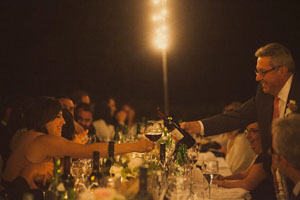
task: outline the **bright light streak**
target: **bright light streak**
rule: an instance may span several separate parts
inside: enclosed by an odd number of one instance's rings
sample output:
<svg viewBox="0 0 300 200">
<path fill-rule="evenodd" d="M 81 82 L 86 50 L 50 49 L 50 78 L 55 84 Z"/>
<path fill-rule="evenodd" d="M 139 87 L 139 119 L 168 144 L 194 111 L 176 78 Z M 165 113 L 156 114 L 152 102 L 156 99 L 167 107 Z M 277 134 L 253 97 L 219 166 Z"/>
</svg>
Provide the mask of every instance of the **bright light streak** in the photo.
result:
<svg viewBox="0 0 300 200">
<path fill-rule="evenodd" d="M 168 41 L 167 26 L 166 24 L 168 12 L 166 6 L 166 0 L 153 0 L 153 3 L 157 6 L 155 7 L 156 11 L 156 13 L 154 16 L 153 14 L 152 20 L 154 24 L 155 28 L 155 32 L 154 37 L 155 37 L 154 42 L 156 46 L 160 49 L 166 49 L 168 45 Z M 157 14 L 157 10 L 158 12 L 159 10 L 159 14 Z"/>
<path fill-rule="evenodd" d="M 159 0 L 153 0 L 153 2 L 156 6 L 159 2 Z"/>
</svg>

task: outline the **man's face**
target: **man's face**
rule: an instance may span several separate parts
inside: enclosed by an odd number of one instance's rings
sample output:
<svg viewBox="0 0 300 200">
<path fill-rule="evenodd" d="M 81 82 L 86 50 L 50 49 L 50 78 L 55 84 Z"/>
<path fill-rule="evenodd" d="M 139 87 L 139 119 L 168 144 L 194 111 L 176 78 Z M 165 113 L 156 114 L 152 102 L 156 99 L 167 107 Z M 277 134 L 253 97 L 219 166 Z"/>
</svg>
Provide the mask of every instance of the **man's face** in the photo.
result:
<svg viewBox="0 0 300 200">
<path fill-rule="evenodd" d="M 82 96 L 81 99 L 81 103 L 83 103 L 90 104 L 90 100 L 89 96 Z"/>
<path fill-rule="evenodd" d="M 92 113 L 88 111 L 86 111 L 82 109 L 80 109 L 77 114 L 77 122 L 82 126 L 83 126 L 84 129 L 89 129 L 89 127 L 90 127 L 93 120 Z"/>
<path fill-rule="evenodd" d="M 113 116 L 117 108 L 116 107 L 115 100 L 113 99 L 109 99 L 108 102 L 108 107 L 110 108 L 111 112 L 111 116 Z"/>
<path fill-rule="evenodd" d="M 74 115 L 74 104 L 72 100 L 70 99 L 64 98 L 60 98 L 59 100 L 63 107 L 65 108 L 72 113 L 73 117 Z"/>
<path fill-rule="evenodd" d="M 246 132 L 246 137 L 248 141 L 249 142 L 251 147 L 254 151 L 256 154 L 260 154 L 262 151 L 261 140 L 261 136 L 259 132 L 259 127 L 257 122 L 251 124 L 246 127 L 247 131 Z"/>
<path fill-rule="evenodd" d="M 277 67 L 272 69 L 272 67 L 270 64 L 270 62 L 272 58 L 271 56 L 266 56 L 264 57 L 258 57 L 257 62 L 256 70 L 259 72 L 256 76 L 256 81 L 260 82 L 264 92 L 273 95 L 277 95 L 283 86 L 285 82 L 282 81 L 282 72 L 280 72 L 280 68 L 278 65 Z"/>
</svg>

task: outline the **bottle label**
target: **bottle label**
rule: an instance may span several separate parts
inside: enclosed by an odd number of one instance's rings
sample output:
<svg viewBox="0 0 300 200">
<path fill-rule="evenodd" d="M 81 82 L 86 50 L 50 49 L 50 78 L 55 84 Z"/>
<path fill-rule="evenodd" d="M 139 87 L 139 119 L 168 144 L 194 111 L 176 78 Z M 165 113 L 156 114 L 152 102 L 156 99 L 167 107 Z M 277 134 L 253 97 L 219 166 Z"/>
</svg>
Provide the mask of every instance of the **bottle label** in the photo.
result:
<svg viewBox="0 0 300 200">
<path fill-rule="evenodd" d="M 184 136 L 175 128 L 171 133 L 171 135 L 177 139 L 178 141 L 182 139 Z"/>
</svg>

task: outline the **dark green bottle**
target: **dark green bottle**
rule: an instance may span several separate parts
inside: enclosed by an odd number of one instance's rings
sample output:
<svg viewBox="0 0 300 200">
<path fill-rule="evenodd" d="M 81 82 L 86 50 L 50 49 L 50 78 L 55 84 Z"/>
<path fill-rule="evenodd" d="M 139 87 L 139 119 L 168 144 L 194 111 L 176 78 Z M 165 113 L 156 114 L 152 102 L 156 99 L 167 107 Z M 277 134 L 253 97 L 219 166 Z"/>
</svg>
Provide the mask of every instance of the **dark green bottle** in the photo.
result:
<svg viewBox="0 0 300 200">
<path fill-rule="evenodd" d="M 109 141 L 108 146 L 108 156 L 103 168 L 104 170 L 104 176 L 109 176 L 110 174 L 109 172 L 111 167 L 114 163 L 115 159 L 114 161 L 114 141 Z"/>
<path fill-rule="evenodd" d="M 153 196 L 147 191 L 147 168 L 141 167 L 140 166 L 139 173 L 139 190 L 138 192 L 133 199 L 134 200 L 153 200 Z"/>
<path fill-rule="evenodd" d="M 64 184 L 65 189 L 67 194 L 67 199 L 70 200 L 74 200 L 76 199 L 74 186 L 75 182 L 75 179 L 70 172 L 71 165 L 70 156 L 65 156 L 64 159 L 64 172 L 62 176 L 61 177 L 62 181 Z"/>
<path fill-rule="evenodd" d="M 115 142 L 119 142 L 120 140 L 120 128 L 117 124 L 117 126 L 115 126 L 115 131 L 114 140 Z"/>
<path fill-rule="evenodd" d="M 55 159 L 55 158 L 53 159 L 54 167 L 53 174 L 50 185 L 47 192 L 46 193 L 46 200 L 60 200 L 64 198 L 65 190 L 63 183 L 61 179 L 61 160 L 59 159 Z"/>
<path fill-rule="evenodd" d="M 94 150 L 93 155 L 92 172 L 88 178 L 88 181 L 89 185 L 93 185 L 92 188 L 99 187 L 102 185 L 102 175 L 100 171 L 100 164 L 99 160 L 100 156 L 100 152 Z"/>
</svg>

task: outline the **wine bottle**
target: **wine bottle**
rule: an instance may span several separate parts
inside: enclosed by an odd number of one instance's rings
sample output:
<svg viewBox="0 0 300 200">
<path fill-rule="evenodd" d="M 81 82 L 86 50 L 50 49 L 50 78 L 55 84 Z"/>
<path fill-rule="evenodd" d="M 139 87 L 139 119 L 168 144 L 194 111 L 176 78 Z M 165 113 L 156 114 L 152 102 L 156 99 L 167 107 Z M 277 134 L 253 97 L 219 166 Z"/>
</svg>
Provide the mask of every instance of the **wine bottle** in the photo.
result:
<svg viewBox="0 0 300 200">
<path fill-rule="evenodd" d="M 64 159 L 64 172 L 62 176 L 61 177 L 63 183 L 67 194 L 68 200 L 74 200 L 75 198 L 75 191 L 74 189 L 75 179 L 70 172 L 71 165 L 70 156 L 65 156 Z"/>
<path fill-rule="evenodd" d="M 184 144 L 188 147 L 186 148 L 191 148 L 195 143 L 195 139 L 189 134 L 184 130 L 179 127 L 181 126 L 170 117 L 166 117 L 165 114 L 162 113 L 158 107 L 158 116 L 162 119 L 164 120 L 164 124 L 175 138 L 179 141 L 178 142 L 176 146 L 178 149 L 179 144 Z"/>
<path fill-rule="evenodd" d="M 102 185 L 102 176 L 100 170 L 100 164 L 99 160 L 100 156 L 100 152 L 96 151 L 94 151 L 93 154 L 92 171 L 92 172 L 88 178 L 88 181 L 89 185 L 93 185 L 92 188 L 98 187 Z"/>
<path fill-rule="evenodd" d="M 120 129 L 119 125 L 116 125 L 115 127 L 115 131 L 114 140 L 115 142 L 119 142 L 120 140 Z"/>
<path fill-rule="evenodd" d="M 110 169 L 114 162 L 114 141 L 109 141 L 108 146 L 108 157 L 105 163 L 104 168 L 104 174 L 105 176 L 109 176 L 110 175 L 109 173 Z"/>
<path fill-rule="evenodd" d="M 61 161 L 62 160 L 53 158 L 54 167 L 53 172 L 53 174 L 50 185 L 47 192 L 46 193 L 46 200 L 59 200 L 63 198 L 65 191 L 65 189 L 61 179 Z"/>
<path fill-rule="evenodd" d="M 166 145 L 167 144 L 164 143 L 160 144 L 160 161 L 162 165 L 164 165 L 166 156 Z"/>
<path fill-rule="evenodd" d="M 139 170 L 139 189 L 138 193 L 134 196 L 133 200 L 153 200 L 153 196 L 147 191 L 147 168 L 143 167 L 140 167 Z"/>
</svg>

